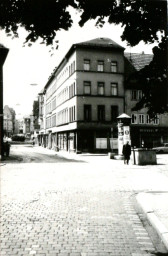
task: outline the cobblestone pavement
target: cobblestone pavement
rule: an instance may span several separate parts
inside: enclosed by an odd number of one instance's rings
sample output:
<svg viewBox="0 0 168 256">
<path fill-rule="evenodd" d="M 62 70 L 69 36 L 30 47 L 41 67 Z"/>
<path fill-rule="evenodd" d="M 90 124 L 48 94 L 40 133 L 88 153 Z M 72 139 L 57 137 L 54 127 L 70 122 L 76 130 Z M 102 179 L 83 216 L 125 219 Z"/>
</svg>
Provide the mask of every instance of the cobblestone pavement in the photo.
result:
<svg viewBox="0 0 168 256">
<path fill-rule="evenodd" d="M 107 159 L 103 161 L 94 161 L 97 163 L 43 163 L 7 164 L 1 167 L 1 235 L 0 239 L 1 247 L 1 255 L 13 255 L 65 256 L 142 256 L 153 255 L 157 250 L 143 223 L 134 206 L 134 195 L 139 192 L 144 191 L 168 191 L 168 177 L 162 173 L 160 169 L 154 167 L 125 166 L 121 161 L 110 161 Z M 164 248 L 160 248 L 164 254 Z"/>
</svg>

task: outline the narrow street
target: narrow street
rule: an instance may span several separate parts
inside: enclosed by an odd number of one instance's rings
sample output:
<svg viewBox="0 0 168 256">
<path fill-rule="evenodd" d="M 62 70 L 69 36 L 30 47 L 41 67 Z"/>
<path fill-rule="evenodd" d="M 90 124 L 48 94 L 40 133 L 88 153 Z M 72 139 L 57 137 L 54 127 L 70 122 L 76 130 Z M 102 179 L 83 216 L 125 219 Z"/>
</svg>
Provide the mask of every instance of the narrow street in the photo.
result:
<svg viewBox="0 0 168 256">
<path fill-rule="evenodd" d="M 159 164 L 156 166 L 146 166 L 124 165 L 123 161 L 111 160 L 106 156 L 78 156 L 73 159 L 67 159 L 58 155 L 51 151 L 49 155 L 47 151 L 38 147 L 24 146 L 11 146 L 11 156 L 17 159 L 11 163 L 7 160 L 1 167 L 1 234 L 0 238 L 1 250 L 1 255 L 13 255 L 66 256 L 128 256 L 167 255 L 164 247 L 160 240 L 152 228 L 145 219 L 135 200 L 135 195 L 140 192 L 147 191 L 168 191 L 168 187 L 167 164 L 166 155 L 160 155 L 158 160 Z"/>
</svg>

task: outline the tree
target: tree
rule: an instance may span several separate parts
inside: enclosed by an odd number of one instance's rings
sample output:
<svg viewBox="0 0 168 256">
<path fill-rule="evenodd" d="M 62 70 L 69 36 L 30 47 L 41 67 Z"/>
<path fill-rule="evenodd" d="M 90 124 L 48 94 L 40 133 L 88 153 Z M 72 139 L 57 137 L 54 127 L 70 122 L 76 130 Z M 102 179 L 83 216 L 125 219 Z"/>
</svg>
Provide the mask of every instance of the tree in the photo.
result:
<svg viewBox="0 0 168 256">
<path fill-rule="evenodd" d="M 79 25 L 82 27 L 88 20 L 92 19 L 96 20 L 96 26 L 103 26 L 106 20 L 107 19 L 110 24 L 121 24 L 124 28 L 121 38 L 127 41 L 130 46 L 135 46 L 141 41 L 148 43 L 158 42 L 158 47 L 155 47 L 153 63 L 148 68 L 148 73 L 150 74 L 150 68 L 155 75 L 152 79 L 158 80 L 160 76 L 156 77 L 158 71 L 164 78 L 166 66 L 165 65 L 166 61 L 167 43 L 166 39 L 167 19 L 167 0 L 105 0 L 101 1 L 93 0 L 17 0 L 1 0 L 0 7 L 0 26 L 6 31 L 7 35 L 17 37 L 18 35 L 18 27 L 23 27 L 29 32 L 25 42 L 29 45 L 42 37 L 42 43 L 48 45 L 52 45 L 56 44 L 56 49 L 58 46 L 58 42 L 56 39 L 56 32 L 62 29 L 67 30 L 72 26 L 73 22 L 70 13 L 70 9 L 67 7 L 73 7 L 81 13 Z M 159 112 L 167 110 L 167 101 L 161 108 L 153 107 L 153 111 Z M 154 101 L 152 101 L 149 105 L 150 97 L 144 98 L 143 103 L 150 109 Z M 164 59 L 162 67 L 159 67 L 161 63 L 157 63 L 161 52 Z M 150 85 L 150 91 L 149 95 L 154 92 L 154 80 Z M 138 77 L 146 75 L 147 70 L 145 68 L 139 75 Z M 150 79 L 150 75 L 146 78 Z M 159 45 L 159 38 L 161 42 Z M 144 89 L 144 94 L 146 93 Z"/>
</svg>

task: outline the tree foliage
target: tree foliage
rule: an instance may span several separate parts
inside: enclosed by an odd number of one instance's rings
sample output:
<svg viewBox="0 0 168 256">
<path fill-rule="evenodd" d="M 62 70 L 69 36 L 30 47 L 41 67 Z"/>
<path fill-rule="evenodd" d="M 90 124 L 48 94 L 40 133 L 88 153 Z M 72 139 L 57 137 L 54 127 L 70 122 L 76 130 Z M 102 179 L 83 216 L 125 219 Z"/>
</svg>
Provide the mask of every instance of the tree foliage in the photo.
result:
<svg viewBox="0 0 168 256">
<path fill-rule="evenodd" d="M 139 110 L 144 107 L 148 107 L 148 113 L 150 117 L 154 117 L 157 113 L 163 113 L 168 111 L 168 94 L 167 73 L 167 60 L 166 49 L 167 45 L 166 38 L 164 38 L 164 39 L 158 46 L 153 48 L 154 57 L 150 64 L 146 66 L 141 70 L 138 72 L 134 72 L 133 77 L 139 82 L 142 87 L 143 96 L 141 100 L 137 103 L 133 110 Z"/>
<path fill-rule="evenodd" d="M 162 91 L 164 96 L 166 92 L 166 82 L 165 71 L 167 66 L 166 62 L 167 44 L 166 31 L 167 33 L 167 0 L 105 0 L 101 1 L 93 0 L 0 0 L 0 27 L 5 30 L 8 36 L 18 37 L 18 27 L 24 27 L 28 33 L 25 42 L 29 45 L 42 37 L 42 43 L 49 45 L 56 45 L 58 48 L 58 42 L 56 39 L 56 32 L 62 29 L 67 30 L 72 26 L 73 22 L 71 16 L 69 6 L 73 7 L 81 13 L 79 24 L 82 27 L 88 20 L 95 19 L 95 25 L 102 27 L 107 19 L 110 24 L 121 24 L 124 29 L 122 36 L 121 35 L 122 40 L 126 40 L 130 46 L 135 46 L 141 41 L 148 43 L 158 42 L 158 46 L 153 49 L 154 55 L 152 63 L 147 67 L 139 72 L 136 76 L 143 82 L 144 88 L 144 95 L 143 100 L 136 107 L 137 109 L 143 105 L 149 108 L 149 113 L 156 112 L 164 112 L 167 108 L 167 100 L 165 99 L 158 104 L 155 96 L 157 91 Z M 112 30 L 111 33 L 110 37 L 112 37 Z M 161 42 L 159 45 L 159 39 Z"/>
</svg>

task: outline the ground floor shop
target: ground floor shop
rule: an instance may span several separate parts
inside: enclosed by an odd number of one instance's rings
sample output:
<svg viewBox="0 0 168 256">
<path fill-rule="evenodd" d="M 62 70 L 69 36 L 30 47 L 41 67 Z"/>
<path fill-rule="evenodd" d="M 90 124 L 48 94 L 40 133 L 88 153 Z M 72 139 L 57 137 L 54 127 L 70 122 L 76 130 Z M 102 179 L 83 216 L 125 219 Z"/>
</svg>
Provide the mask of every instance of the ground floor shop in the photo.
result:
<svg viewBox="0 0 168 256">
<path fill-rule="evenodd" d="M 38 134 L 38 144 L 42 146 L 56 151 L 60 150 L 69 152 L 82 153 L 86 152 L 93 153 L 103 152 L 105 153 L 113 151 L 118 153 L 118 131 L 117 127 L 112 129 L 111 128 L 101 129 L 78 129 L 69 131 L 59 132 L 55 132 L 49 131 L 45 134 Z M 138 148 L 144 147 L 147 148 L 151 148 L 159 146 L 165 142 L 168 142 L 168 128 L 156 127 L 149 127 L 131 126 L 130 129 L 131 141 L 131 145 Z"/>
<path fill-rule="evenodd" d="M 113 130 L 113 133 L 109 127 L 109 129 L 101 130 L 92 130 L 94 129 L 88 130 L 90 129 L 84 130 L 86 129 L 68 131 L 64 132 L 59 132 L 55 133 L 49 132 L 46 134 L 39 134 L 38 139 L 38 144 L 40 145 L 56 151 L 61 150 L 78 153 L 87 152 L 93 153 L 96 152 L 108 152 L 113 150 L 116 151 L 118 147 L 117 138 L 118 135 L 117 128 Z"/>
<path fill-rule="evenodd" d="M 156 147 L 161 145 L 165 142 L 168 142 L 168 128 L 162 127 L 143 127 L 131 126 L 131 142 L 132 146 L 140 147 L 151 148 Z"/>
</svg>

